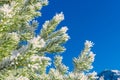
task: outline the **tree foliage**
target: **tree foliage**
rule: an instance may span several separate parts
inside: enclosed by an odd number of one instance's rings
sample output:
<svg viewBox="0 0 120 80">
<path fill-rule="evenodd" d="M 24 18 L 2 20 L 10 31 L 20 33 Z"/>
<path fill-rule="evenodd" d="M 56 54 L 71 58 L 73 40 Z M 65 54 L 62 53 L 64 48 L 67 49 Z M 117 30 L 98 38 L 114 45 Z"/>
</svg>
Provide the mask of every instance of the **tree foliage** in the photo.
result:
<svg viewBox="0 0 120 80">
<path fill-rule="evenodd" d="M 94 44 L 90 41 L 86 41 L 84 50 L 83 50 L 78 58 L 74 58 L 73 60 L 74 66 L 74 70 L 70 72 L 68 67 L 62 63 L 62 57 L 58 53 L 64 52 L 65 51 L 65 47 L 63 45 L 69 38 L 68 34 L 66 33 L 68 29 L 66 26 L 58 30 L 56 30 L 57 25 L 63 20 L 64 20 L 64 16 L 62 12 L 58 14 L 57 14 L 50 20 L 45 21 L 40 32 L 41 33 L 36 36 L 36 35 L 34 31 L 38 28 L 38 23 L 35 19 L 36 17 L 41 16 L 41 12 L 40 11 L 42 7 L 48 4 L 48 0 L 0 0 L 0 80 L 95 80 L 97 77 L 95 72 L 89 73 L 88 71 L 93 68 L 92 67 L 92 63 L 94 60 L 94 56 L 95 56 L 91 50 L 92 45 Z M 53 53 L 57 53 L 53 60 L 51 60 L 51 58 L 46 56 L 48 53 L 52 55 Z M 46 68 L 51 65 L 52 61 L 54 64 L 54 68 L 49 68 L 51 69 L 47 72 L 46 73 Z"/>
</svg>

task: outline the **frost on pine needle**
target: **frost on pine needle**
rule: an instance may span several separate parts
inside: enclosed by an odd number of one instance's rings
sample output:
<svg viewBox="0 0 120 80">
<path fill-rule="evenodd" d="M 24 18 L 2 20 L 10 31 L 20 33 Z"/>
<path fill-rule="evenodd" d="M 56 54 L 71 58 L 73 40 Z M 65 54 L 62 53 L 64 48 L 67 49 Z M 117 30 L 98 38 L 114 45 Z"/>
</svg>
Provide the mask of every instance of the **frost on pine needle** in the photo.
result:
<svg viewBox="0 0 120 80">
<path fill-rule="evenodd" d="M 93 46 L 93 42 L 86 40 L 84 49 L 78 57 L 73 59 L 74 66 L 74 70 L 73 71 L 69 71 L 69 67 L 62 63 L 62 61 L 63 57 L 59 54 L 63 52 L 67 49 L 64 47 L 64 43 L 66 43 L 70 38 L 70 37 L 67 32 L 68 28 L 64 26 L 59 29 L 57 29 L 57 25 L 58 26 L 60 22 L 64 20 L 64 16 L 63 12 L 59 13 L 58 13 L 50 20 L 44 21 L 46 22 L 42 25 L 42 29 L 40 30 L 40 34 L 36 34 L 35 31 L 39 25 L 39 24 L 36 20 L 37 16 L 41 16 L 41 12 L 39 11 L 43 8 L 42 7 L 48 4 L 48 0 L 2 0 L 4 1 L 0 1 L 0 80 L 93 80 L 97 79 L 96 75 L 97 75 L 95 72 L 89 73 L 89 70 L 93 68 L 92 64 L 94 61 L 95 54 L 90 50 Z M 45 54 L 54 54 L 54 60 L 50 57 L 49 57 Z"/>
<path fill-rule="evenodd" d="M 34 50 L 36 48 L 41 48 L 45 46 L 45 43 L 44 38 L 43 40 L 40 36 L 36 36 L 38 37 L 35 37 L 29 41 L 32 45 Z"/>
<path fill-rule="evenodd" d="M 85 43 L 85 47 L 84 50 L 83 50 L 78 58 L 74 58 L 73 61 L 74 61 L 75 71 L 79 71 L 77 72 L 82 71 L 86 71 L 93 68 L 93 66 L 91 65 L 94 60 L 95 53 L 94 55 L 92 51 L 90 51 L 91 49 L 92 46 L 93 48 L 93 42 L 87 40 Z"/>
<path fill-rule="evenodd" d="M 66 26 L 64 27 L 62 27 L 60 31 L 64 33 L 66 33 L 68 29 Z"/>
<path fill-rule="evenodd" d="M 52 18 L 57 22 L 61 22 L 60 21 L 64 20 L 64 16 L 62 12 L 59 14 L 55 14 L 57 15 Z"/>
<path fill-rule="evenodd" d="M 6 17 L 12 18 L 13 13 L 12 15 L 11 13 L 13 8 L 7 4 L 5 4 L 1 7 L 0 8 L 0 13 L 3 13 L 3 16 Z"/>
</svg>

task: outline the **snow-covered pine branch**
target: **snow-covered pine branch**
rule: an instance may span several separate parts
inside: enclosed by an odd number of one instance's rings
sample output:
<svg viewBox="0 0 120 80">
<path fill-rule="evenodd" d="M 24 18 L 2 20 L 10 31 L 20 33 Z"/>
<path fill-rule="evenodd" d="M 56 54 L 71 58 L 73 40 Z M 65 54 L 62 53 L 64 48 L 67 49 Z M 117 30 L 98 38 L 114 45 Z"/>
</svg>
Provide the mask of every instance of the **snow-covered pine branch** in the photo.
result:
<svg viewBox="0 0 120 80">
<path fill-rule="evenodd" d="M 58 30 L 57 26 L 60 22 L 64 20 L 64 16 L 63 12 L 57 14 L 50 20 L 45 21 L 39 34 L 36 35 L 34 31 L 36 30 L 39 24 L 35 19 L 36 17 L 41 16 L 41 14 L 40 10 L 41 10 L 43 6 L 48 5 L 48 1 L 46 0 L 0 0 L 0 80 L 93 80 L 97 79 L 96 72 L 89 73 L 88 71 L 93 68 L 92 67 L 92 62 L 94 62 L 94 58 L 95 54 L 91 51 L 91 47 L 93 47 L 93 43 L 90 41 L 86 41 L 84 50 L 83 50 L 78 58 L 74 58 L 73 60 L 75 69 L 73 71 L 69 71 L 69 67 L 62 63 L 62 61 L 63 57 L 61 55 L 57 54 L 56 55 L 53 60 L 49 57 L 46 56 L 46 54 L 53 53 L 60 53 L 65 51 L 66 50 L 63 44 L 67 42 L 70 38 L 68 34 L 67 33 L 68 28 L 65 26 Z M 55 66 L 51 68 L 47 71 L 47 67 L 51 65 Z"/>
</svg>

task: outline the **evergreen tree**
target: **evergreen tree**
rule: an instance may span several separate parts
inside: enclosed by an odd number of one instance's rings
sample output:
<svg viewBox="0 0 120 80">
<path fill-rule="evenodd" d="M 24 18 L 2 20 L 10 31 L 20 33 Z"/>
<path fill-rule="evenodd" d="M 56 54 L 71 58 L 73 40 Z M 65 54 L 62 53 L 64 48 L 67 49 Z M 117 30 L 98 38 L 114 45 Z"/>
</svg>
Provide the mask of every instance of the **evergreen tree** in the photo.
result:
<svg viewBox="0 0 120 80">
<path fill-rule="evenodd" d="M 64 17 L 63 13 L 56 14 L 51 20 L 45 21 L 39 35 L 38 33 L 36 37 L 35 31 L 38 26 L 38 22 L 34 19 L 37 17 L 41 16 L 41 12 L 40 11 L 42 7 L 48 4 L 48 0 L 0 0 L 0 80 L 95 80 L 97 77 L 95 72 L 90 73 L 89 70 L 93 68 L 92 63 L 94 60 L 95 53 L 94 55 L 90 48 L 93 47 L 93 43 L 90 41 L 86 40 L 84 49 L 78 57 L 73 59 L 74 66 L 74 70 L 70 72 L 69 73 L 69 68 L 62 63 L 62 57 L 58 53 L 64 52 L 65 50 L 64 46 L 63 45 L 69 38 L 68 34 L 66 33 L 68 29 L 66 26 L 61 28 L 60 30 L 56 30 L 57 25 L 64 19 Z M 46 57 L 46 54 L 52 54 L 50 55 L 57 53 L 53 60 L 54 62 L 54 68 L 49 68 L 51 69 L 47 72 L 46 73 L 46 68 L 51 65 L 52 61 L 50 57 Z"/>
</svg>

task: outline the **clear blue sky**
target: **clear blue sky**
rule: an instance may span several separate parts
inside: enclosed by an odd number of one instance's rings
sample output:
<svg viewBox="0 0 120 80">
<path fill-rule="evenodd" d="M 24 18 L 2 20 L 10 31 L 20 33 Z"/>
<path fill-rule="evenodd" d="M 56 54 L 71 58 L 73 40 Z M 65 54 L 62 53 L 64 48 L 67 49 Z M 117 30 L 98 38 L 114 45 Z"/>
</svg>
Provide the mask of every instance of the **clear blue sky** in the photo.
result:
<svg viewBox="0 0 120 80">
<path fill-rule="evenodd" d="M 71 38 L 65 45 L 67 49 L 66 52 L 65 52 L 62 54 L 64 58 L 63 61 L 66 65 L 70 67 L 70 70 L 74 69 L 73 68 L 72 59 L 73 57 L 77 57 L 82 49 L 83 49 L 84 41 L 86 40 L 90 40 L 94 42 L 95 44 L 92 50 L 96 55 L 95 60 L 94 64 L 93 62 L 95 72 L 96 71 L 99 72 L 105 69 L 119 69 L 120 71 L 120 0 L 49 0 L 49 5 L 43 8 L 42 11 L 42 17 L 38 18 L 39 21 L 41 26 L 43 24 L 45 20 L 48 20 L 52 18 L 56 13 L 63 12 L 65 16 L 65 20 L 57 27 L 59 28 L 63 26 L 68 26 L 69 29 L 68 34 L 69 34 Z M 40 26 L 39 29 L 41 28 Z"/>
</svg>

